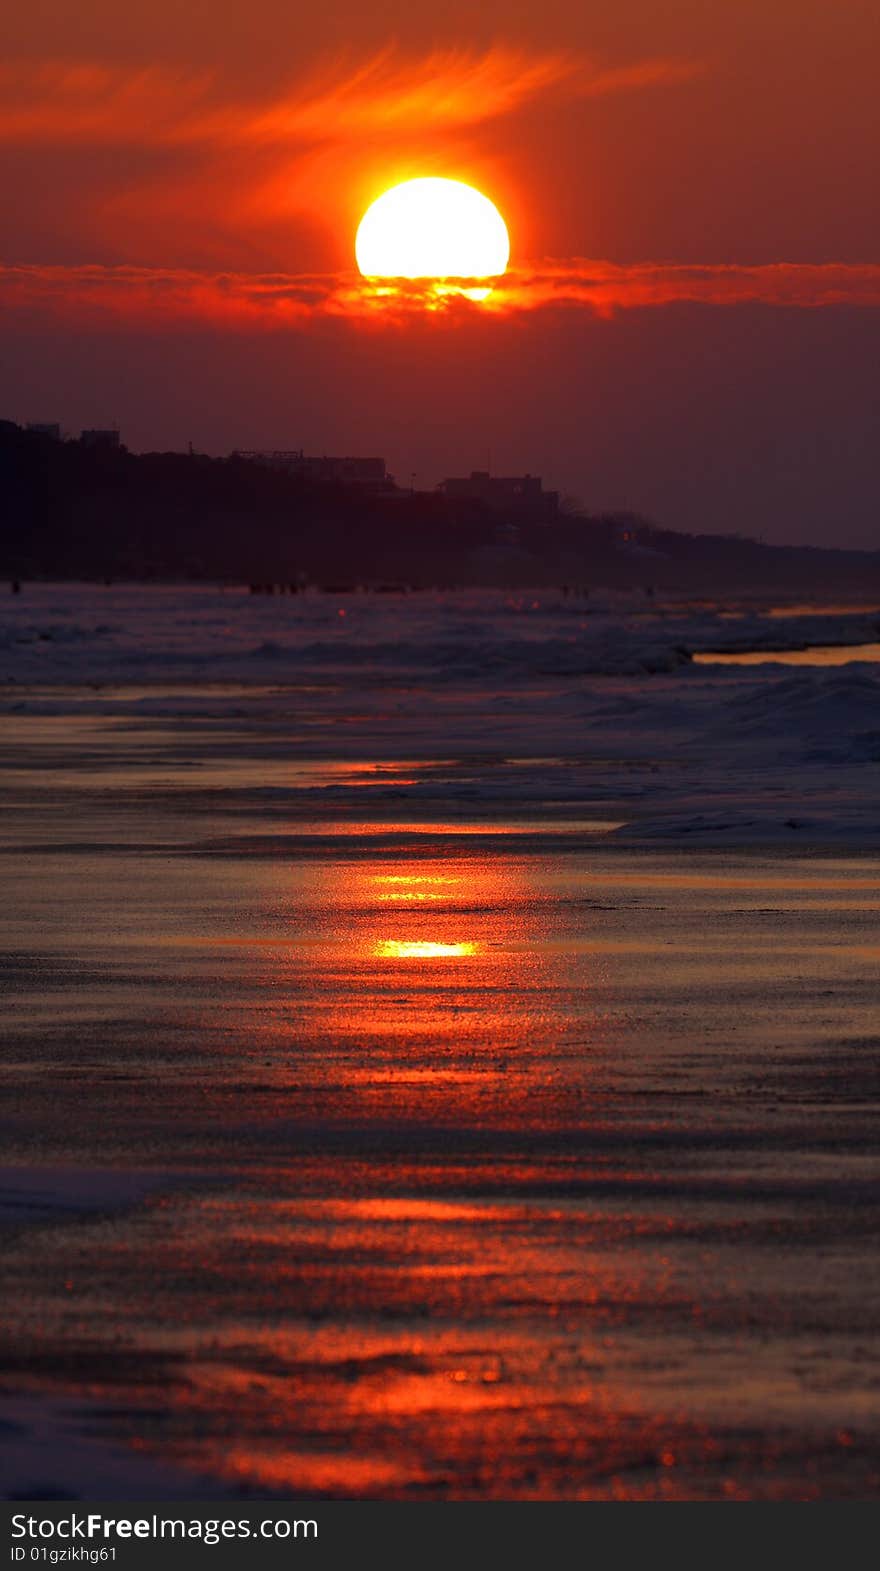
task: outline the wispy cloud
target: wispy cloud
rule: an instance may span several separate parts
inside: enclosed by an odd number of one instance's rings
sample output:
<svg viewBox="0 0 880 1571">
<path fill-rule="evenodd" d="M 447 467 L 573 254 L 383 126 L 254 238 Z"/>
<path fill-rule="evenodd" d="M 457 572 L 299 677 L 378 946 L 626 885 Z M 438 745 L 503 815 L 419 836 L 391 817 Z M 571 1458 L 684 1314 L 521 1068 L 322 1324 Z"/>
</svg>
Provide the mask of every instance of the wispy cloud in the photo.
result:
<svg viewBox="0 0 880 1571">
<path fill-rule="evenodd" d="M 87 266 L 77 267 L 9 266 L 0 268 L 0 312 L 15 312 L 22 318 L 59 318 L 92 325 L 117 324 L 122 318 L 137 326 L 160 326 L 190 322 L 256 329 L 293 328 L 333 317 L 388 326 L 427 317 L 469 321 L 533 311 L 587 312 L 605 316 L 630 309 L 658 308 L 676 303 L 729 308 L 744 304 L 811 309 L 841 306 L 880 307 L 880 264 L 800 264 L 688 266 L 657 262 L 623 266 L 605 261 L 546 262 L 508 274 L 483 303 L 456 296 L 438 296 L 431 285 L 374 286 L 353 275 L 314 275 L 207 273 L 186 270 Z"/>
<path fill-rule="evenodd" d="M 335 139 L 355 133 L 393 132 L 417 126 L 422 129 L 463 127 L 509 114 L 552 89 L 571 97 L 599 96 L 688 79 L 701 69 L 698 63 L 673 60 L 647 60 L 622 68 L 608 68 L 586 55 L 568 52 L 550 52 L 539 55 L 496 45 L 483 53 L 461 50 L 436 51 L 417 59 L 408 58 L 395 49 L 386 49 L 349 73 L 334 66 L 310 78 L 298 88 L 295 96 L 285 97 L 256 116 L 244 129 L 248 137 L 272 139 Z"/>
<path fill-rule="evenodd" d="M 158 67 L 130 68 L 96 62 L 14 61 L 0 64 L 0 139 L 7 143 L 72 143 L 153 144 L 185 138 L 189 125 L 191 136 L 205 112 L 215 85 L 212 76 Z"/>
<path fill-rule="evenodd" d="M 696 61 L 654 58 L 610 65 L 581 52 L 527 51 L 499 43 L 485 50 L 441 49 L 416 54 L 395 45 L 356 59 L 350 53 L 304 62 L 291 76 L 245 91 L 233 74 L 96 61 L 13 61 L 0 64 L 0 142 L 21 221 L 44 236 L 48 227 L 63 240 L 64 254 L 71 255 L 77 235 L 89 237 L 90 251 L 114 260 L 266 265 L 297 253 L 301 237 L 310 258 L 340 256 L 339 230 L 348 235 L 356 216 L 383 185 L 421 172 L 485 179 L 498 158 L 482 129 L 558 98 L 600 97 L 681 82 L 702 69 Z M 16 152 L 29 173 L 24 180 L 14 178 Z M 36 162 L 42 171 L 39 192 L 32 184 Z"/>
<path fill-rule="evenodd" d="M 701 69 L 699 63 L 672 59 L 649 59 L 611 68 L 584 54 L 557 51 L 538 54 L 498 45 L 484 51 L 438 50 L 416 57 L 392 46 L 356 63 L 343 57 L 314 66 L 265 99 L 242 99 L 217 76 L 156 67 L 134 69 L 100 62 L 13 62 L 0 65 L 0 139 L 6 142 L 65 142 L 156 145 L 204 144 L 225 146 L 310 144 L 346 140 L 353 136 L 465 127 L 506 115 L 553 89 L 568 96 L 600 96 L 686 80 Z"/>
</svg>

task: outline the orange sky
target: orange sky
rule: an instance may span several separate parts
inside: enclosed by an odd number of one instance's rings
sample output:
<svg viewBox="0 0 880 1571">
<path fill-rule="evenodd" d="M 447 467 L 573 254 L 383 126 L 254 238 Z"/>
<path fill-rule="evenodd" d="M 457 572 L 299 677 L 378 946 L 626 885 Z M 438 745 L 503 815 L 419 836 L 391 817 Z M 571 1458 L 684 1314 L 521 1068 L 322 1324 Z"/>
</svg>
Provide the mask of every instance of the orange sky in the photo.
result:
<svg viewBox="0 0 880 1571">
<path fill-rule="evenodd" d="M 878 435 L 861 379 L 862 356 L 876 344 L 880 273 L 878 181 L 880 26 L 875 0 L 670 0 L 499 2 L 431 8 L 395 0 L 378 7 L 333 0 L 310 16 L 277 0 L 121 7 L 106 0 L 37 0 L 4 20 L 0 37 L 0 315 L 17 340 L 0 382 L 4 412 L 15 418 L 120 419 L 133 445 L 290 443 L 359 451 L 367 441 L 429 484 L 447 468 L 481 466 L 487 446 L 509 463 L 533 430 L 532 467 L 599 506 L 639 506 L 683 527 L 748 527 L 757 508 L 761 529 L 791 538 L 821 537 L 824 510 L 843 487 L 852 539 L 861 538 L 878 496 L 868 451 Z M 473 181 L 499 204 L 511 230 L 513 277 L 480 321 L 466 315 L 429 330 L 411 309 L 395 322 L 355 309 L 350 277 L 354 229 L 366 204 L 393 181 L 425 172 Z M 719 429 L 705 434 L 726 460 L 696 483 L 693 452 L 679 486 L 655 478 L 663 414 L 631 387 L 628 313 L 642 325 L 644 379 L 660 379 L 683 424 L 706 397 L 706 342 L 731 359 L 728 382 L 714 370 Z M 775 379 L 764 419 L 734 402 L 742 372 L 735 324 L 713 321 L 728 311 L 786 318 L 766 329 L 786 350 L 760 372 Z M 303 422 L 304 402 L 287 358 L 338 391 L 352 361 L 372 365 L 370 418 L 346 388 L 332 418 Z M 456 435 L 441 404 L 448 366 L 477 354 L 485 375 L 477 411 Z M 159 331 L 192 401 L 172 431 L 168 403 L 156 397 L 150 334 Z M 825 436 L 827 497 L 801 482 L 797 454 L 812 436 L 806 415 Z M 396 335 L 392 361 L 412 351 L 424 377 L 419 398 L 401 403 L 382 333 Z M 213 364 L 227 359 L 230 386 L 251 384 L 243 405 L 195 375 L 193 340 Z M 843 378 L 837 399 L 808 412 L 792 374 L 827 380 L 832 362 Z M 520 366 L 518 414 L 491 406 L 499 366 Z M 739 495 L 724 482 L 737 469 L 722 440 L 724 428 L 750 443 Z M 548 429 L 535 433 L 527 404 L 537 389 Z M 596 408 L 595 370 L 601 364 L 611 410 Z M 572 419 L 572 400 L 588 419 L 589 440 Z M 611 456 L 621 442 L 633 459 L 625 471 Z"/>
</svg>

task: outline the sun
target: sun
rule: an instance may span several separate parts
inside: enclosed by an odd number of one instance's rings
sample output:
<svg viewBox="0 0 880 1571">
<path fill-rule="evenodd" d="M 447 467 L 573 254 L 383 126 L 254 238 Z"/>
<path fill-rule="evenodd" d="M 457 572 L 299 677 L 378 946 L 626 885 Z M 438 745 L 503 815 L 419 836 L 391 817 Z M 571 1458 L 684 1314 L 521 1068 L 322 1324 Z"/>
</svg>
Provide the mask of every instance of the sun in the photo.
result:
<svg viewBox="0 0 880 1571">
<path fill-rule="evenodd" d="M 361 220 L 354 245 L 360 273 L 370 279 L 446 280 L 496 279 L 505 272 L 511 251 L 506 223 L 493 203 L 474 187 L 452 179 L 429 177 L 409 180 L 390 189 L 373 202 Z M 484 298 L 489 289 L 452 289 L 448 292 L 466 293 L 473 298 Z"/>
</svg>

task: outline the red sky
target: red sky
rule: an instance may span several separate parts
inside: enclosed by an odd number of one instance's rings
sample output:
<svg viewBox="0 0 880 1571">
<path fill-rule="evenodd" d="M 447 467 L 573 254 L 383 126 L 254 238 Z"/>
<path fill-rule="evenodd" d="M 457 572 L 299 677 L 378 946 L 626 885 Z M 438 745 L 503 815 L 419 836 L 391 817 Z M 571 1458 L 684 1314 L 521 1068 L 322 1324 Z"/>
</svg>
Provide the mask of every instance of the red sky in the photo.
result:
<svg viewBox="0 0 880 1571">
<path fill-rule="evenodd" d="M 0 310 L 8 349 L 0 366 L 0 413 L 19 419 L 60 419 L 71 428 L 118 419 L 131 446 L 305 446 L 313 451 L 382 451 L 400 476 L 425 484 L 472 467 L 529 468 L 596 507 L 636 507 L 675 527 L 734 530 L 775 538 L 876 544 L 880 478 L 876 367 L 880 360 L 880 204 L 878 196 L 880 21 L 875 0 L 618 0 L 525 0 L 430 9 L 411 0 L 373 6 L 330 0 L 311 17 L 278 0 L 119 6 L 104 0 L 34 0 L 0 30 Z M 497 202 L 511 229 L 513 278 L 487 309 L 363 313 L 352 292 L 353 234 L 365 205 L 393 181 L 424 172 L 473 181 Z"/>
</svg>

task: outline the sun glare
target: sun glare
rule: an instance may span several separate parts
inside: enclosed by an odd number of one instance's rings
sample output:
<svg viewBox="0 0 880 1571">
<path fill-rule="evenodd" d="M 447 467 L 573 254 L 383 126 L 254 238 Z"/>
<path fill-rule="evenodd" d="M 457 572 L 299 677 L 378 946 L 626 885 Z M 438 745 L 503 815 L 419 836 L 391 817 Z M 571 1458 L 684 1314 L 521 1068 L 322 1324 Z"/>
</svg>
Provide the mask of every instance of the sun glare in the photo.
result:
<svg viewBox="0 0 880 1571">
<path fill-rule="evenodd" d="M 449 280 L 495 279 L 505 272 L 511 250 L 506 224 L 494 204 L 476 189 L 461 182 L 442 178 L 417 178 L 389 189 L 372 204 L 360 222 L 355 243 L 356 258 L 361 274 L 370 279 L 437 280 L 445 292 L 462 293 L 478 299 L 485 297 L 489 289 L 449 286 Z"/>
<path fill-rule="evenodd" d="M 471 942 L 443 942 L 425 941 L 383 940 L 377 945 L 375 953 L 379 958 L 402 959 L 447 959 L 468 957 L 476 954 L 476 945 Z"/>
</svg>

